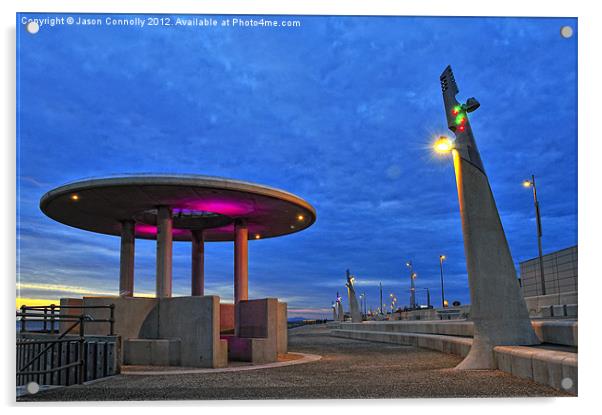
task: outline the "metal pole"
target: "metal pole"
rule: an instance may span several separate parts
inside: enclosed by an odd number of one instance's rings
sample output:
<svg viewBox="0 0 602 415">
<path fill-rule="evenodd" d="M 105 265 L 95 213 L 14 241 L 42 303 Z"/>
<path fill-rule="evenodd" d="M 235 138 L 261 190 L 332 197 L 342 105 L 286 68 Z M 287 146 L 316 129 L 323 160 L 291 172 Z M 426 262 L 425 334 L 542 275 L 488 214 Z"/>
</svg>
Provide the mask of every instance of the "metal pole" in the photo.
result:
<svg viewBox="0 0 602 415">
<path fill-rule="evenodd" d="M 23 305 L 21 307 L 21 328 L 20 332 L 22 333 L 26 331 L 26 314 L 25 316 L 26 311 L 26 307 L 27 306 Z"/>
<path fill-rule="evenodd" d="M 55 332 L 55 304 L 51 304 L 50 307 L 51 312 L 50 319 L 50 331 L 53 335 Z"/>
<path fill-rule="evenodd" d="M 542 295 L 546 295 L 545 281 L 544 274 L 543 256 L 542 249 L 542 230 L 540 213 L 539 204 L 537 196 L 536 184 L 534 175 L 532 175 L 532 185 L 534 201 L 536 215 L 537 225 L 538 246 L 540 273 L 542 291 Z"/>
<path fill-rule="evenodd" d="M 413 265 L 411 261 L 407 261 L 407 265 L 410 271 L 410 279 L 411 284 L 410 289 L 411 293 L 410 298 L 410 309 L 414 309 L 416 305 L 415 298 L 415 274 L 413 270 Z"/>
<path fill-rule="evenodd" d="M 382 289 L 382 283 L 379 283 L 380 295 L 380 304 L 379 309 L 380 307 L 381 314 L 383 314 L 383 306 Z"/>
<path fill-rule="evenodd" d="M 442 266 L 444 256 L 442 255 L 440 255 L 440 266 L 441 286 L 441 294 L 442 308 L 445 308 L 444 286 L 443 267 Z"/>
</svg>

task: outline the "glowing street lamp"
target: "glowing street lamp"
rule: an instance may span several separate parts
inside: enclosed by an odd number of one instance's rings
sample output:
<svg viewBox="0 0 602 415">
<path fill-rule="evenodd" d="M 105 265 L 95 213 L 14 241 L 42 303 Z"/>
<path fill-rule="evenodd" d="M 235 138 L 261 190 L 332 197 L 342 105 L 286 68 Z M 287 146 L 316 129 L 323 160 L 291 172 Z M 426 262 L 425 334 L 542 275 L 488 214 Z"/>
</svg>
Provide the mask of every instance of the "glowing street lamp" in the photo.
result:
<svg viewBox="0 0 602 415">
<path fill-rule="evenodd" d="M 530 180 L 523 180 L 523 186 L 527 188 L 531 187 L 533 191 L 534 204 L 535 208 L 536 217 L 537 225 L 538 249 L 539 256 L 540 274 L 542 291 L 542 295 L 546 295 L 543 260 L 542 247 L 542 230 L 540 212 L 538 199 L 537 194 L 535 179 L 534 175 L 532 175 Z"/>
<path fill-rule="evenodd" d="M 453 143 L 451 139 L 445 136 L 440 136 L 435 142 L 433 146 L 435 151 L 438 153 L 442 154 L 449 153 L 454 147 Z"/>
</svg>

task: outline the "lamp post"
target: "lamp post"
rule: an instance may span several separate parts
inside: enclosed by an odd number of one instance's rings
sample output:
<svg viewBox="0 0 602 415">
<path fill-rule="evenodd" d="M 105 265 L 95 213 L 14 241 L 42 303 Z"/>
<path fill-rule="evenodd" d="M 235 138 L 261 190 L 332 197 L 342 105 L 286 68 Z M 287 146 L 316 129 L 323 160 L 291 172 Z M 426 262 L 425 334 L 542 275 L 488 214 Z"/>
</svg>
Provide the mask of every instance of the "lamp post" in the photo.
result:
<svg viewBox="0 0 602 415">
<path fill-rule="evenodd" d="M 413 266 L 411 261 L 407 261 L 406 264 L 410 271 L 410 278 L 411 282 L 410 293 L 410 308 L 414 309 L 415 307 L 415 279 L 417 275 L 413 270 Z"/>
<path fill-rule="evenodd" d="M 440 262 L 440 268 L 441 288 L 441 295 L 442 307 L 444 308 L 446 307 L 445 303 L 444 286 L 443 267 L 443 262 L 446 258 L 446 256 L 445 255 L 441 255 L 439 256 Z"/>
<path fill-rule="evenodd" d="M 368 298 L 366 298 L 366 293 L 363 293 L 364 297 L 364 315 L 365 313 L 367 317 L 368 315 Z"/>
<path fill-rule="evenodd" d="M 381 314 L 383 314 L 382 309 L 383 311 L 383 305 L 382 288 L 382 282 L 379 283 L 380 297 L 380 302 L 379 309 Z"/>
<path fill-rule="evenodd" d="M 543 258 L 542 249 L 542 231 L 539 204 L 537 196 L 536 184 L 534 175 L 532 175 L 530 180 L 523 180 L 523 187 L 531 187 L 533 192 L 534 203 L 536 216 L 537 226 L 538 247 L 540 274 L 542 291 L 542 295 L 546 295 L 545 281 L 544 274 Z"/>
<path fill-rule="evenodd" d="M 366 295 L 365 293 L 361 293 L 360 296 L 360 303 L 361 311 L 364 317 L 367 317 L 366 300 Z"/>
</svg>

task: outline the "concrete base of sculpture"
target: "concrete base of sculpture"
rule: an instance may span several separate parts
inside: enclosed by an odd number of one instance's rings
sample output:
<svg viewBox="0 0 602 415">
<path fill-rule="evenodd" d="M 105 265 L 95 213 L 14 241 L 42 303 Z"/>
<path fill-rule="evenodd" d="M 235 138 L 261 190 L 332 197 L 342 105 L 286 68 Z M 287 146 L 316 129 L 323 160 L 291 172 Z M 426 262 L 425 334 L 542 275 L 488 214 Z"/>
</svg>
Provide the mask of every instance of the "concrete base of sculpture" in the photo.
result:
<svg viewBox="0 0 602 415">
<path fill-rule="evenodd" d="M 540 343 L 531 325 L 528 311 L 516 275 L 514 264 L 488 180 L 485 174 L 471 163 L 462 158 L 457 151 L 453 151 L 456 175 L 471 299 L 471 319 L 474 323 L 474 340 L 469 354 L 456 368 L 461 369 L 493 369 L 495 365 L 493 347 L 503 345 L 532 345 Z"/>
</svg>

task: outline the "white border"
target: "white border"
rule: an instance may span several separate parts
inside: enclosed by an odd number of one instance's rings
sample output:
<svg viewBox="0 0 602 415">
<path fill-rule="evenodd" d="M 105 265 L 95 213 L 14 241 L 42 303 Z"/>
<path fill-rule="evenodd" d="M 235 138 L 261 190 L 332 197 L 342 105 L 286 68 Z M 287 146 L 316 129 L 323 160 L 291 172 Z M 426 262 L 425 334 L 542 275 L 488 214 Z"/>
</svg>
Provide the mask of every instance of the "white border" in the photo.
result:
<svg viewBox="0 0 602 415">
<path fill-rule="evenodd" d="M 3 128 L 2 169 L 3 195 L 0 212 L 4 230 L 0 252 L 3 266 L 4 299 L 2 313 L 2 356 L 6 359 L 0 389 L 10 412 L 24 413 L 43 409 L 14 404 L 14 341 L 11 335 L 15 327 L 13 322 L 15 283 L 15 68 L 15 15 L 16 11 L 75 12 L 260 14 L 420 15 L 506 16 L 561 16 L 578 17 L 579 55 L 579 186 L 580 317 L 582 337 L 580 351 L 579 398 L 567 399 L 408 400 L 326 401 L 183 402 L 154 402 L 134 404 L 158 412 L 165 412 L 165 407 L 178 405 L 181 410 L 200 411 L 196 406 L 213 407 L 220 412 L 227 409 L 245 413 L 250 411 L 299 413 L 323 407 L 327 412 L 359 411 L 370 414 L 395 408 L 402 411 L 482 413 L 486 411 L 496 413 L 520 410 L 553 413 L 576 413 L 599 395 L 600 354 L 599 349 L 602 343 L 598 321 L 602 310 L 600 274 L 597 258 L 600 244 L 598 235 L 602 234 L 599 211 L 602 204 L 600 193 L 602 138 L 597 121 L 601 119 L 602 88 L 599 41 L 602 37 L 602 21 L 593 1 L 565 1 L 527 2 L 523 0 L 506 0 L 491 2 L 474 0 L 452 1 L 433 0 L 427 1 L 348 0 L 264 1 L 193 0 L 151 1 L 147 0 L 61 1 L 6 0 L 1 2 L 3 30 L 2 55 L 2 90 L 5 94 L 0 104 Z M 124 403 L 103 403 L 74 404 L 56 403 L 42 406 L 68 406 L 59 411 L 81 410 L 76 407 L 86 406 L 85 413 L 106 413 L 108 406 L 135 406 Z"/>
</svg>

